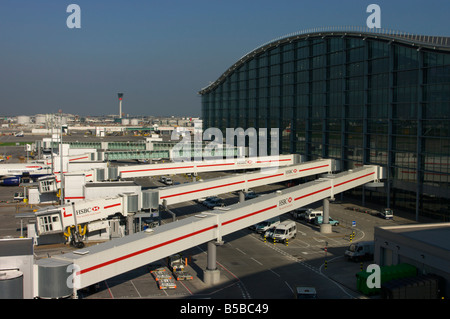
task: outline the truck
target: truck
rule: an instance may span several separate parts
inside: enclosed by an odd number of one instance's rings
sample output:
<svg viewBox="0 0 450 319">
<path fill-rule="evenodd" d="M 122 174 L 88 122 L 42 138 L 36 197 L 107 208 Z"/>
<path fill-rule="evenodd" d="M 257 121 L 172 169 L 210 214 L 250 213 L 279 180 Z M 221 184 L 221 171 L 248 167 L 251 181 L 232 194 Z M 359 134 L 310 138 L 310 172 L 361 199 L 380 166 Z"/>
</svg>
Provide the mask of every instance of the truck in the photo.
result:
<svg viewBox="0 0 450 319">
<path fill-rule="evenodd" d="M 372 241 L 366 241 L 362 242 L 358 242 L 350 245 L 345 252 L 345 256 L 348 260 L 357 261 L 368 260 L 372 260 L 374 256 L 374 242 Z"/>
<path fill-rule="evenodd" d="M 294 238 L 296 237 L 297 229 L 295 221 L 290 220 L 286 220 L 277 225 L 278 226 L 273 227 L 266 231 L 265 236 L 267 239 L 271 239 L 275 242 L 282 242 L 286 243 L 289 239 Z"/>
<path fill-rule="evenodd" d="M 264 233 L 270 228 L 275 227 L 280 224 L 280 218 L 278 217 L 274 217 L 274 218 L 258 223 L 255 227 L 255 231 L 258 233 Z"/>
</svg>

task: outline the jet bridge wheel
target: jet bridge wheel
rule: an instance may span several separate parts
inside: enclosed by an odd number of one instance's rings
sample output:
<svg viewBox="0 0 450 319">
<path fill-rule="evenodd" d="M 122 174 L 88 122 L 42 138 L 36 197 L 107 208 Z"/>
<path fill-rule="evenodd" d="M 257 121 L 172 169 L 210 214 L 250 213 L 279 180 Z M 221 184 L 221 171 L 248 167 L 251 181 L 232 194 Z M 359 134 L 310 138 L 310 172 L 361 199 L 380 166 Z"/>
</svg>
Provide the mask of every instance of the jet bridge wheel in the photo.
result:
<svg viewBox="0 0 450 319">
<path fill-rule="evenodd" d="M 73 243 L 73 246 L 77 248 L 82 248 L 84 247 L 84 243 L 82 241 L 78 241 L 80 242 Z"/>
<path fill-rule="evenodd" d="M 79 224 L 77 231 L 75 227 L 75 226 L 68 227 L 66 232 L 63 234 L 68 238 L 70 238 L 70 244 L 74 247 L 79 248 L 79 249 L 84 247 L 85 245 L 81 238 L 86 232 L 86 226 L 85 224 L 83 229 Z"/>
</svg>

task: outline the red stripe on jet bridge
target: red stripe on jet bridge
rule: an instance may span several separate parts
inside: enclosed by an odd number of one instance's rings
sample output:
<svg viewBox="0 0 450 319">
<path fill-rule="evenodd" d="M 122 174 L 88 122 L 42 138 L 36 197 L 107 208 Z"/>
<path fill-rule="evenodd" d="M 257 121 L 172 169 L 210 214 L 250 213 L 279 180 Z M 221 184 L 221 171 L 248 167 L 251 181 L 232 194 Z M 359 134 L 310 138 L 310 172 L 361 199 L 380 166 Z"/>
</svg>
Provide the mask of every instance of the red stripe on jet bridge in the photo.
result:
<svg viewBox="0 0 450 319">
<path fill-rule="evenodd" d="M 210 187 L 202 189 L 185 192 L 171 195 L 163 196 L 160 198 L 163 199 L 168 198 L 176 196 L 184 195 L 193 193 L 198 192 L 214 189 L 222 187 L 224 187 L 239 184 L 246 182 L 244 181 L 238 181 L 240 182 L 236 182 L 222 185 Z"/>
<path fill-rule="evenodd" d="M 369 176 L 375 174 L 375 172 L 373 172 L 368 174 L 352 179 L 347 181 L 334 185 L 334 187 L 337 187 L 353 181 Z"/>
<path fill-rule="evenodd" d="M 137 170 L 121 171 L 121 173 L 129 173 L 136 172 L 153 171 L 163 170 L 174 169 L 181 169 L 190 168 L 194 168 L 194 166 L 187 166 L 183 167 L 173 167 L 161 168 L 145 169 Z"/>
<path fill-rule="evenodd" d="M 291 159 L 283 159 L 279 160 L 272 160 L 260 161 L 256 161 L 256 163 L 265 163 L 278 162 L 287 161 L 291 161 Z"/>
<path fill-rule="evenodd" d="M 282 176 L 285 174 L 283 173 L 278 174 L 269 176 L 262 177 L 248 180 L 248 182 L 251 182 L 264 179 L 275 177 Z"/>
<path fill-rule="evenodd" d="M 179 241 L 200 234 L 214 229 L 218 227 L 218 225 L 214 225 L 204 229 L 182 236 L 173 239 L 138 251 L 108 261 L 88 268 L 82 270 L 76 273 L 79 275 L 101 268 L 115 263 L 150 251 Z M 277 205 L 273 205 L 273 206 L 251 213 L 234 219 L 221 224 L 224 225 L 258 214 L 263 212 L 277 207 Z"/>
<path fill-rule="evenodd" d="M 135 252 L 130 254 L 125 255 L 97 265 L 87 268 L 77 272 L 77 276 L 109 265 L 129 258 L 145 253 L 150 251 L 170 244 L 196 235 L 204 232 L 209 231 L 218 227 L 217 225 L 213 225 L 204 229 L 185 235 L 154 246 L 149 247 Z"/>
<path fill-rule="evenodd" d="M 326 187 L 326 188 L 313 192 L 309 194 L 304 195 L 296 198 L 294 198 L 294 201 L 308 197 L 312 195 L 314 195 L 327 190 L 331 189 L 331 187 Z"/>
<path fill-rule="evenodd" d="M 207 164 L 203 165 L 197 165 L 197 167 L 206 167 L 221 166 L 235 165 L 237 163 L 224 163 L 222 164 L 211 164 L 205 165 Z"/>
<path fill-rule="evenodd" d="M 325 165 L 314 167 L 303 169 L 297 171 L 300 172 L 301 172 L 315 169 L 327 167 L 330 165 L 328 164 Z"/>
<path fill-rule="evenodd" d="M 277 205 L 274 205 L 266 208 L 252 213 L 238 217 L 234 219 L 222 223 L 222 226 L 224 226 L 231 223 L 248 217 L 253 216 L 260 213 L 264 212 L 268 210 L 273 209 L 277 207 Z"/>
<path fill-rule="evenodd" d="M 119 203 L 111 205 L 107 206 L 104 206 L 104 209 L 112 208 L 113 207 L 120 206 L 121 204 L 122 203 Z"/>
<path fill-rule="evenodd" d="M 86 159 L 89 157 L 87 156 L 83 157 L 73 159 L 69 159 L 69 161 L 73 161 L 82 159 Z"/>
</svg>

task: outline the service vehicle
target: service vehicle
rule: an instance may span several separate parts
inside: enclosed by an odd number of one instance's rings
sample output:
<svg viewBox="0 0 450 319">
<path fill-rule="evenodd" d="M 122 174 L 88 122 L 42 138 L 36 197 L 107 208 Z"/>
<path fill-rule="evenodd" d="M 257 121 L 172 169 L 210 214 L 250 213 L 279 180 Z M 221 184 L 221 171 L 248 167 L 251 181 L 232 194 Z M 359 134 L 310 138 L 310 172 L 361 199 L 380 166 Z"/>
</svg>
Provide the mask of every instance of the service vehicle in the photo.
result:
<svg viewBox="0 0 450 319">
<path fill-rule="evenodd" d="M 173 183 L 172 179 L 168 177 L 164 179 L 166 180 L 163 182 L 167 185 L 172 185 Z"/>
<path fill-rule="evenodd" d="M 258 197 L 258 195 L 253 191 L 247 191 L 249 192 L 245 192 L 245 200 L 253 199 L 254 198 Z"/>
<path fill-rule="evenodd" d="M 393 210 L 389 208 L 384 208 L 380 213 L 379 211 L 379 216 L 385 219 L 393 219 Z"/>
<path fill-rule="evenodd" d="M 350 260 L 356 261 L 367 260 L 372 260 L 374 255 L 374 242 L 372 241 L 365 241 L 363 242 L 358 242 L 350 245 L 346 251 L 345 252 L 345 257 Z"/>
<path fill-rule="evenodd" d="M 169 257 L 169 264 L 172 270 L 174 277 L 177 281 L 181 281 L 181 280 L 185 281 L 194 279 L 193 278 L 193 277 L 190 273 L 185 270 L 185 263 L 186 263 L 181 254 L 176 254 Z"/>
<path fill-rule="evenodd" d="M 317 293 L 315 288 L 313 287 L 296 287 L 296 298 L 299 299 L 317 299 Z"/>
<path fill-rule="evenodd" d="M 280 218 L 278 217 L 274 217 L 274 218 L 264 221 L 260 223 L 256 224 L 255 229 L 256 232 L 259 233 L 264 233 L 270 228 L 275 227 L 280 224 Z"/>
<path fill-rule="evenodd" d="M 23 201 L 26 197 L 25 198 L 24 193 L 20 192 L 16 192 L 14 195 L 14 201 Z"/>
<path fill-rule="evenodd" d="M 221 198 L 218 197 L 216 196 L 210 196 L 200 202 L 205 206 L 209 205 L 207 204 L 214 201 L 216 201 Z"/>
<path fill-rule="evenodd" d="M 273 228 L 269 229 L 270 230 L 266 231 L 265 237 L 277 242 L 285 242 L 290 239 L 296 237 L 297 230 L 296 223 L 291 220 L 287 220 L 282 222 Z"/>
<path fill-rule="evenodd" d="M 292 211 L 290 213 L 294 219 L 300 220 L 304 220 L 306 216 L 307 212 L 308 212 L 313 210 L 310 208 L 305 208 L 301 207 L 303 208 L 299 208 Z"/>
<path fill-rule="evenodd" d="M 172 274 L 167 268 L 168 267 L 160 267 L 158 268 L 150 271 L 150 272 L 156 281 L 159 281 L 165 279 L 173 279 Z"/>
<path fill-rule="evenodd" d="M 313 223 L 316 217 L 321 216 L 323 216 L 323 211 L 317 210 L 310 210 L 306 212 L 305 217 L 305 221 L 310 222 L 308 223 Z"/>
<path fill-rule="evenodd" d="M 323 216 L 317 216 L 314 221 L 315 226 L 316 225 L 319 225 L 323 223 Z M 334 218 L 329 217 L 329 224 L 333 226 L 335 226 L 339 225 L 339 221 L 337 220 L 332 219 Z"/>
<path fill-rule="evenodd" d="M 208 208 L 213 209 L 215 207 L 221 207 L 225 206 L 223 199 L 217 197 L 205 202 L 207 203 L 203 204 Z"/>
</svg>

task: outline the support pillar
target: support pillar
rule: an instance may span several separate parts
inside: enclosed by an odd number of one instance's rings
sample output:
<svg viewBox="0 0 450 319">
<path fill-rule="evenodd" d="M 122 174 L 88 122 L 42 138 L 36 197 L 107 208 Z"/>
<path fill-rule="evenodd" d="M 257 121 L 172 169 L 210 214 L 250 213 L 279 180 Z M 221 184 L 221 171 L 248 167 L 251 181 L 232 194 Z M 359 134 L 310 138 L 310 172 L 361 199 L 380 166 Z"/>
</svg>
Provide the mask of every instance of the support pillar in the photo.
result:
<svg viewBox="0 0 450 319">
<path fill-rule="evenodd" d="M 322 223 L 320 226 L 320 232 L 323 233 L 332 233 L 332 226 L 333 225 L 329 224 L 329 199 L 327 198 L 326 197 L 323 201 L 323 216 Z"/>
<path fill-rule="evenodd" d="M 240 190 L 242 191 L 239 191 L 239 203 L 241 203 L 245 201 L 245 195 L 244 191 Z"/>
<path fill-rule="evenodd" d="M 216 259 L 216 243 L 215 241 L 211 241 L 206 245 L 208 245 L 207 258 L 207 267 L 205 271 L 204 272 L 204 280 L 205 284 L 209 285 L 213 285 L 219 283 L 220 279 L 220 272 L 218 268 L 217 270 Z"/>
</svg>

